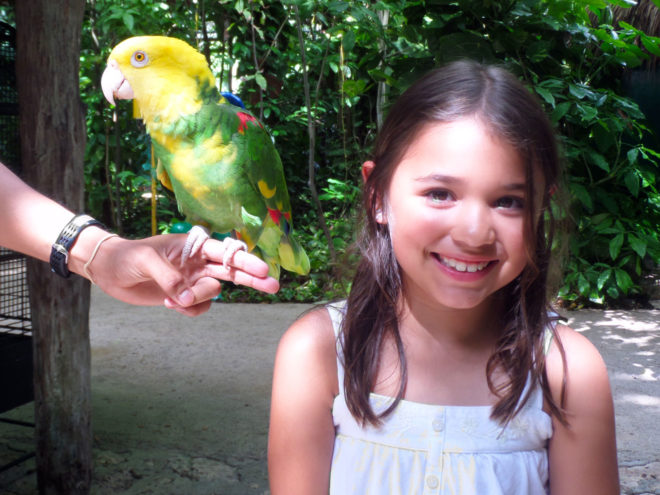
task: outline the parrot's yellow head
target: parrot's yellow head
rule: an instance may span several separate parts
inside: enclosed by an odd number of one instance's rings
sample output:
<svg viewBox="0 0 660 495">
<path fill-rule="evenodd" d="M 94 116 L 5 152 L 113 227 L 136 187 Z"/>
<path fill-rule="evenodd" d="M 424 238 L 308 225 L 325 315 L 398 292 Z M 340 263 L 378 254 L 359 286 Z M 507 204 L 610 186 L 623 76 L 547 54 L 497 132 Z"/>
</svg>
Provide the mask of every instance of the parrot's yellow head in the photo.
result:
<svg viewBox="0 0 660 495">
<path fill-rule="evenodd" d="M 127 39 L 118 44 L 111 52 L 101 82 L 103 92 L 107 100 L 114 105 L 114 99 L 134 99 L 141 115 L 147 122 L 156 118 L 167 121 L 198 111 L 201 106 L 203 94 L 211 88 L 215 88 L 215 79 L 207 64 L 205 57 L 185 42 L 179 39 L 161 36 L 141 36 Z"/>
</svg>

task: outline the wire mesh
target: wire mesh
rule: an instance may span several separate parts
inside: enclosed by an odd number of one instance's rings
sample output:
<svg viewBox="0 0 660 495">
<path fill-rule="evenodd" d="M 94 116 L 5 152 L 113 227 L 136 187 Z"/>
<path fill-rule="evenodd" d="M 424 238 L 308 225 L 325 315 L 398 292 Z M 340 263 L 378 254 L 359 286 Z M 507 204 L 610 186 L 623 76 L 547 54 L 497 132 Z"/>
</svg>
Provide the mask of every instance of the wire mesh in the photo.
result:
<svg viewBox="0 0 660 495">
<path fill-rule="evenodd" d="M 19 125 L 15 69 L 15 31 L 13 27 L 0 21 L 0 160 L 7 166 L 15 172 L 20 173 Z"/>
<path fill-rule="evenodd" d="M 32 369 L 32 326 L 26 272 L 26 258 L 22 255 L 4 248 L 0 248 L 0 414 L 33 400 Z"/>
<path fill-rule="evenodd" d="M 26 260 L 23 255 L 0 247 L 0 340 L 3 334 L 9 334 L 31 336 L 32 326 L 28 290 L 26 276 Z"/>
<path fill-rule="evenodd" d="M 0 247 L 0 413 L 4 412 L 33 400 L 32 369 L 32 323 L 26 273 L 26 257 L 20 254 Z M 18 111 L 15 70 L 15 29 L 10 25 L 0 22 L 0 161 L 21 176 Z M 27 458 L 29 454 L 2 467 L 0 471 Z"/>
</svg>

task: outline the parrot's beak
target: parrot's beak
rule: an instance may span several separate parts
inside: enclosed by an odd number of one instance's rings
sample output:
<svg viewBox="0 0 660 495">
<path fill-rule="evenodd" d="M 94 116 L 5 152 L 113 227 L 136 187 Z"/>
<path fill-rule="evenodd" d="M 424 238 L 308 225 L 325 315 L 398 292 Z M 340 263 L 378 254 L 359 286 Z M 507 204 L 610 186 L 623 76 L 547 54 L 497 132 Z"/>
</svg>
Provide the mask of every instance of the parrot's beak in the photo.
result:
<svg viewBox="0 0 660 495">
<path fill-rule="evenodd" d="M 120 70 L 117 63 L 114 59 L 110 59 L 104 72 L 101 79 L 101 85 L 103 93 L 105 97 L 111 105 L 115 105 L 115 97 L 119 99 L 134 99 L 134 92 L 130 85 Z"/>
</svg>

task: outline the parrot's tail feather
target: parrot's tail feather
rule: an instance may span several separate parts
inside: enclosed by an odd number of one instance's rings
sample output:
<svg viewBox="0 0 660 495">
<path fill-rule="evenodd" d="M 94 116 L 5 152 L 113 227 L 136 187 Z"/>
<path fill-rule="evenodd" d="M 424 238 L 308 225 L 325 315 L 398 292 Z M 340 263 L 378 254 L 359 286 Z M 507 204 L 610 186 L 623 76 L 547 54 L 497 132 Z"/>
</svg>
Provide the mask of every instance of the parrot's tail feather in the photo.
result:
<svg viewBox="0 0 660 495">
<path fill-rule="evenodd" d="M 251 252 L 251 253 L 255 255 L 266 262 L 269 266 L 269 270 L 268 275 L 279 281 L 280 270 L 280 266 L 279 261 L 276 257 L 272 256 L 268 256 L 264 251 L 257 246 L 255 246 Z"/>
<path fill-rule="evenodd" d="M 284 232 L 279 225 L 275 223 L 271 216 L 267 216 L 253 252 L 269 265 L 269 275 L 277 279 L 279 278 L 280 266 L 288 271 L 297 273 L 303 275 L 307 275 L 310 270 L 310 263 L 307 255 L 302 247 L 292 236 L 291 228 L 287 228 Z"/>
<path fill-rule="evenodd" d="M 310 263 L 307 254 L 295 239 L 286 235 L 282 235 L 278 249 L 278 253 L 280 258 L 280 262 L 283 268 L 289 271 L 303 275 L 307 275 L 310 270 Z"/>
</svg>

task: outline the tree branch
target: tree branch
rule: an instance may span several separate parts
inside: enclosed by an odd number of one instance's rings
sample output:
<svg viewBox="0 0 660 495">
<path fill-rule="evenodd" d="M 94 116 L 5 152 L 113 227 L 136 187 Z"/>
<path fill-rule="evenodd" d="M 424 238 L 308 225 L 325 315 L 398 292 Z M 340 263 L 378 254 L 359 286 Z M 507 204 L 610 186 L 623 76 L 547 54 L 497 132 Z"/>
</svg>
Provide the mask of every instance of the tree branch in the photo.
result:
<svg viewBox="0 0 660 495">
<path fill-rule="evenodd" d="M 308 127 L 309 142 L 308 165 L 309 186 L 311 195 L 317 210 L 320 225 L 326 238 L 331 259 L 333 263 L 336 262 L 336 253 L 331 235 L 326 222 L 322 206 L 316 189 L 315 178 L 315 127 L 314 118 L 312 114 L 310 89 L 304 41 L 301 22 L 298 8 L 295 4 L 293 7 L 295 12 L 299 43 L 301 52 L 303 76 L 303 80 L 305 103 L 307 109 Z"/>
</svg>

